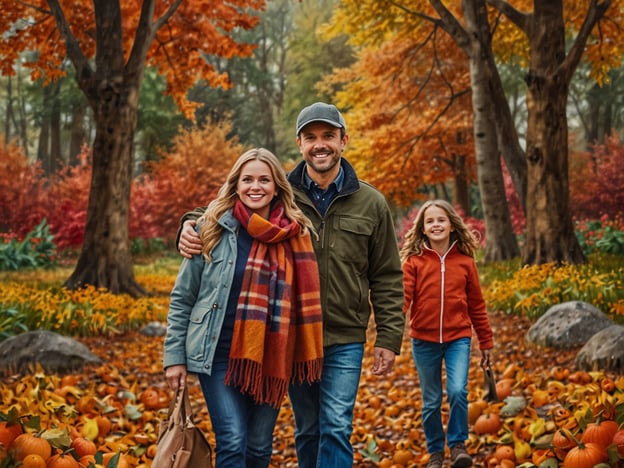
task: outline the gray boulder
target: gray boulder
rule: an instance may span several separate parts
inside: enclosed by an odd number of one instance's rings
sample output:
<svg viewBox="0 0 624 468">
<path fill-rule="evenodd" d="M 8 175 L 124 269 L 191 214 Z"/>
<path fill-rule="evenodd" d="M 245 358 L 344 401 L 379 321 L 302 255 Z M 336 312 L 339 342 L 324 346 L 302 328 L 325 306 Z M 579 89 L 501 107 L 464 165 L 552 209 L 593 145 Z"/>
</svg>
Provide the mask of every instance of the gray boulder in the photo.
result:
<svg viewBox="0 0 624 468">
<path fill-rule="evenodd" d="M 141 327 L 140 333 L 145 336 L 155 337 L 156 336 L 164 336 L 166 333 L 166 326 L 162 323 L 157 321 L 153 321 L 146 324 L 142 329 Z"/>
<path fill-rule="evenodd" d="M 83 344 L 71 338 L 50 331 L 38 330 L 23 333 L 0 342 L 0 372 L 5 374 L 14 373 L 26 374 L 35 370 L 38 364 L 46 372 L 63 374 L 82 369 L 86 364 L 102 364 L 101 359 L 95 355 Z"/>
<path fill-rule="evenodd" d="M 527 340 L 537 345 L 562 349 L 584 345 L 594 334 L 610 326 L 614 323 L 601 311 L 592 305 L 581 301 L 571 301 L 553 306 L 532 325 L 527 333 Z"/>
<path fill-rule="evenodd" d="M 593 335 L 577 354 L 575 361 L 576 366 L 581 370 L 590 371 L 611 371 L 620 372 L 624 371 L 624 327 L 619 325 L 615 325 L 605 328 Z"/>
</svg>

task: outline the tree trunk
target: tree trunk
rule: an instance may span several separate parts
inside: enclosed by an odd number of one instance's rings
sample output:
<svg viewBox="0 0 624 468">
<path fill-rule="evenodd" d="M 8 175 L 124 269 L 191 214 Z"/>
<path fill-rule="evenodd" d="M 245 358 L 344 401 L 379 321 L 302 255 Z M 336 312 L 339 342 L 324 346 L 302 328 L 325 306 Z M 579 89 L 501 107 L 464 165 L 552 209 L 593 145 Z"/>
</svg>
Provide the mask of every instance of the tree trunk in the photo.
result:
<svg viewBox="0 0 624 468">
<path fill-rule="evenodd" d="M 454 184 L 453 201 L 454 206 L 459 206 L 467 216 L 471 214 L 470 207 L 466 169 L 466 155 L 453 155 L 452 161 L 453 161 Z"/>
<path fill-rule="evenodd" d="M 68 160 L 70 165 L 74 165 L 78 163 L 77 157 L 80 153 L 83 145 L 87 143 L 87 136 L 84 119 L 85 119 L 85 106 L 81 103 L 74 103 L 72 107 L 72 116 L 69 155 L 69 159 Z"/>
<path fill-rule="evenodd" d="M 566 106 L 569 87 L 568 74 L 561 65 L 565 57 L 565 39 L 561 0 L 541 0 L 535 3 L 534 22 L 530 36 L 531 50 L 527 100 L 528 117 L 527 138 L 528 181 L 527 188 L 527 204 L 530 208 L 527 213 L 526 240 L 522 257 L 522 264 L 564 263 L 576 264 L 587 261 L 575 235 L 569 204 L 568 175 L 568 134 Z"/>
<path fill-rule="evenodd" d="M 506 198 L 497 136 L 496 107 L 502 105 L 493 100 L 490 69 L 486 65 L 487 60 L 492 60 L 490 44 L 489 29 L 483 22 L 486 15 L 485 3 L 481 1 L 473 2 L 465 1 L 464 6 L 464 13 L 466 20 L 466 29 L 470 38 L 469 57 L 474 119 L 474 134 L 475 148 L 478 170 L 478 180 L 483 208 L 486 233 L 485 261 L 489 262 L 509 259 L 519 256 L 520 252 L 512 226 L 509 209 Z"/>
<path fill-rule="evenodd" d="M 50 156 L 51 172 L 56 172 L 60 167 L 63 160 L 61 146 L 61 105 L 60 98 L 61 80 L 57 80 L 48 86 L 51 90 L 50 125 Z"/>
<path fill-rule="evenodd" d="M 82 250 L 76 268 L 64 285 L 73 289 L 89 284 L 106 288 L 114 293 L 127 293 L 134 296 L 145 295 L 146 291 L 137 284 L 134 277 L 128 232 L 129 206 L 133 161 L 133 142 L 137 121 L 138 91 L 135 87 L 121 84 L 113 79 L 106 82 L 100 82 L 98 96 L 92 103 L 96 125 L 96 134 L 93 146 L 93 168 L 84 240 Z"/>
</svg>

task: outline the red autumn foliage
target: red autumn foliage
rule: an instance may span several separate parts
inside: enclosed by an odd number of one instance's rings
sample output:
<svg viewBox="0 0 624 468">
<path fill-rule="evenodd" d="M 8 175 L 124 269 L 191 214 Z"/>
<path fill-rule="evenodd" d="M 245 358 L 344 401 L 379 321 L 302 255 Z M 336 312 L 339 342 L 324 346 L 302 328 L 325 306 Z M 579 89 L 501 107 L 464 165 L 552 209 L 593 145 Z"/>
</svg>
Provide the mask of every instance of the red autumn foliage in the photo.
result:
<svg viewBox="0 0 624 468">
<path fill-rule="evenodd" d="M 171 244 L 175 238 L 180 217 L 183 213 L 197 206 L 206 205 L 216 194 L 236 158 L 244 151 L 237 140 L 228 140 L 230 126 L 222 124 L 198 129 L 181 131 L 171 152 L 163 155 L 160 160 L 149 165 L 146 173 L 134 180 L 131 193 L 129 234 L 131 239 L 151 239 L 157 237 Z M 85 147 L 79 157 L 79 163 L 75 166 L 64 166 L 51 176 L 45 176 L 39 164 L 29 164 L 23 150 L 10 146 L 0 150 L 0 231 L 11 231 L 19 237 L 23 237 L 45 217 L 55 238 L 55 243 L 60 250 L 81 245 L 84 233 L 91 176 L 90 148 Z"/>
<path fill-rule="evenodd" d="M 611 218 L 615 218 L 617 214 L 622 212 L 624 205 L 624 172 L 622 168 L 624 164 L 624 147 L 618 135 L 614 134 L 607 138 L 604 144 L 594 146 L 592 151 L 573 154 L 570 159 L 569 179 L 570 183 L 570 201 L 573 214 L 578 219 L 598 219 L 603 215 L 607 215 Z"/>
</svg>

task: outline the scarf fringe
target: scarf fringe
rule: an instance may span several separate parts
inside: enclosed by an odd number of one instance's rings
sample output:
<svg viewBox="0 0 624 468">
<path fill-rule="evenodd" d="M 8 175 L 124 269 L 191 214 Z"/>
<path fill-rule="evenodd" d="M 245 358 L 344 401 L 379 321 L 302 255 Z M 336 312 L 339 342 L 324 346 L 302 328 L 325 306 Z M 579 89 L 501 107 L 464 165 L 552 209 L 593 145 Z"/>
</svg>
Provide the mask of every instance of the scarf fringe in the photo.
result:
<svg viewBox="0 0 624 468">
<path fill-rule="evenodd" d="M 292 382 L 298 384 L 307 383 L 311 383 L 319 381 L 321 377 L 323 362 L 323 358 L 318 358 L 311 361 L 302 361 L 294 363 L 293 368 Z"/>
<path fill-rule="evenodd" d="M 229 364 L 224 383 L 240 388 L 241 393 L 251 395 L 257 404 L 268 404 L 275 408 L 279 408 L 287 392 L 289 382 L 284 378 L 262 375 L 262 364 L 246 359 L 232 359 Z M 305 382 L 310 383 L 319 381 L 321 376 L 323 359 L 319 358 L 312 361 L 296 362 L 293 367 L 292 382 L 300 384 Z"/>
</svg>

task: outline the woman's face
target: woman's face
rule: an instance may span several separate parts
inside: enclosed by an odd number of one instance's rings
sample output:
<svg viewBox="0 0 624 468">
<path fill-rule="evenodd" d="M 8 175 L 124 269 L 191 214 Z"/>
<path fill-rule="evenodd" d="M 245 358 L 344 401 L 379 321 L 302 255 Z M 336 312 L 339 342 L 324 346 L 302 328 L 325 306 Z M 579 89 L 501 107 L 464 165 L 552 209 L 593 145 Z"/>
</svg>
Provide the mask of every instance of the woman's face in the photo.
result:
<svg viewBox="0 0 624 468">
<path fill-rule="evenodd" d="M 278 192 L 270 167 L 267 163 L 257 160 L 251 160 L 243 165 L 237 183 L 236 192 L 243 204 L 259 215 L 265 218 L 269 216 L 271 202 Z"/>
</svg>

